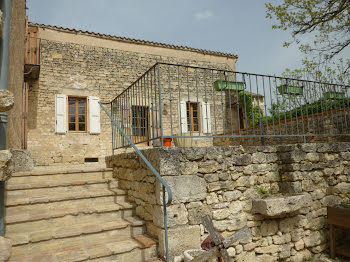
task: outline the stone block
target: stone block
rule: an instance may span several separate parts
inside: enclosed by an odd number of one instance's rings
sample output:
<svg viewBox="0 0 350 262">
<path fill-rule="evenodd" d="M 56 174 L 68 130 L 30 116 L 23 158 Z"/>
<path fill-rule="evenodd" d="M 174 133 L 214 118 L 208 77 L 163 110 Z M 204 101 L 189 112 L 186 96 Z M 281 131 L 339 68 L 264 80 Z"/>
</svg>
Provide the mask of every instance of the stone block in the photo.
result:
<svg viewBox="0 0 350 262">
<path fill-rule="evenodd" d="M 264 236 L 271 236 L 276 234 L 278 230 L 278 224 L 276 220 L 266 220 L 262 222 L 261 227 L 261 235 Z"/>
<path fill-rule="evenodd" d="M 309 206 L 312 201 L 310 195 L 300 194 L 302 195 L 283 196 L 271 197 L 264 199 L 257 199 L 253 200 L 252 205 L 252 209 L 253 213 L 258 213 L 267 216 L 272 217 L 284 215 L 289 213 L 293 213 L 297 211 L 302 208 Z"/>
<path fill-rule="evenodd" d="M 206 201 L 208 205 L 215 204 L 219 203 L 219 200 L 217 195 L 215 195 L 217 194 L 213 192 L 211 193 L 206 197 Z"/>
<path fill-rule="evenodd" d="M 159 150 L 160 174 L 163 176 L 179 175 L 179 169 L 180 165 L 179 156 L 179 150 L 178 148 L 172 149 L 174 148 L 171 148 L 167 149 Z M 157 156 L 156 154 L 153 160 L 153 161 L 157 162 Z"/>
<path fill-rule="evenodd" d="M 7 238 L 1 237 L 0 238 L 0 262 L 4 262 L 8 260 L 11 254 L 12 244 L 11 240 Z"/>
<path fill-rule="evenodd" d="M 242 193 L 240 191 L 236 190 L 234 191 L 228 191 L 224 192 L 223 197 L 225 201 L 230 201 L 228 202 L 233 201 L 239 199 L 242 195 Z"/>
<path fill-rule="evenodd" d="M 14 169 L 14 171 L 31 171 L 34 167 L 34 162 L 31 156 L 31 154 L 28 150 L 18 149 L 10 149 L 10 151 L 13 157 Z"/>
<path fill-rule="evenodd" d="M 240 229 L 247 225 L 247 219 L 245 215 L 244 214 L 240 214 L 233 217 L 230 217 L 230 220 L 226 220 L 214 221 L 213 220 L 214 226 L 218 231 L 235 231 Z"/>
<path fill-rule="evenodd" d="M 221 209 L 213 210 L 213 219 L 217 220 L 221 220 L 225 219 L 230 215 L 230 211 L 226 208 Z"/>
<path fill-rule="evenodd" d="M 202 217 L 209 215 L 211 218 L 212 216 L 212 210 L 210 206 L 206 205 L 204 205 L 194 208 L 188 210 L 188 217 L 189 223 L 194 225 L 203 223 L 202 222 Z"/>
<path fill-rule="evenodd" d="M 304 240 L 303 238 L 306 247 L 313 247 L 317 245 L 319 245 L 325 242 L 325 238 L 323 234 L 322 234 L 318 231 L 314 231 L 308 236 L 304 237 Z"/>
<path fill-rule="evenodd" d="M 185 250 L 196 249 L 200 248 L 200 225 L 195 225 L 193 226 L 182 226 L 174 228 L 170 228 L 168 231 L 168 236 L 169 250 L 171 261 L 176 256 L 182 255 Z M 161 230 L 158 235 L 159 243 L 159 252 L 162 258 L 165 256 L 164 235 L 164 230 Z"/>
<path fill-rule="evenodd" d="M 202 159 L 205 155 L 206 153 L 206 148 L 182 148 L 181 152 L 184 156 L 187 159 L 191 161 L 198 160 Z"/>
<path fill-rule="evenodd" d="M 13 157 L 10 151 L 8 150 L 0 150 L 0 181 L 5 181 L 9 179 L 10 178 L 13 171 Z"/>
<path fill-rule="evenodd" d="M 244 202 L 240 201 L 235 201 L 231 203 L 230 202 L 229 209 L 230 213 L 233 214 L 237 214 L 242 211 L 242 210 L 244 206 Z"/>
<path fill-rule="evenodd" d="M 0 89 L 0 112 L 4 112 L 8 111 L 12 109 L 14 105 L 14 97 L 13 93 L 7 90 Z"/>
<path fill-rule="evenodd" d="M 205 181 L 203 178 L 193 175 L 183 175 L 181 176 L 171 176 L 163 177 L 166 181 L 169 186 L 172 190 L 173 196 L 173 203 L 182 203 L 196 201 L 205 199 L 207 190 Z M 156 186 L 156 191 L 157 203 L 160 204 L 162 203 L 162 187 L 161 183 L 157 181 Z"/>
<path fill-rule="evenodd" d="M 215 161 L 213 160 L 209 160 L 211 161 L 200 162 L 199 164 L 199 168 L 198 172 L 206 174 L 215 172 L 219 170 L 221 170 L 221 166 Z"/>
<path fill-rule="evenodd" d="M 256 164 L 257 163 L 265 163 L 266 161 L 266 154 L 261 152 L 255 152 L 257 153 L 253 153 L 252 156 L 251 161 Z"/>
<path fill-rule="evenodd" d="M 270 246 L 262 247 L 255 248 L 255 252 L 258 254 L 264 254 L 268 253 L 273 254 L 278 252 L 279 250 L 279 246 L 277 245 L 268 245 Z"/>
<path fill-rule="evenodd" d="M 189 175 L 196 174 L 198 171 L 198 163 L 196 162 L 182 162 L 180 165 L 180 173 L 183 175 Z"/>
<path fill-rule="evenodd" d="M 188 213 L 186 208 L 184 204 L 174 204 L 176 205 L 171 205 L 167 207 L 168 227 L 173 227 L 179 225 L 184 225 L 188 223 Z M 153 207 L 153 221 L 155 225 L 159 227 L 164 228 L 164 216 L 163 207 L 161 206 L 157 205 Z"/>
</svg>

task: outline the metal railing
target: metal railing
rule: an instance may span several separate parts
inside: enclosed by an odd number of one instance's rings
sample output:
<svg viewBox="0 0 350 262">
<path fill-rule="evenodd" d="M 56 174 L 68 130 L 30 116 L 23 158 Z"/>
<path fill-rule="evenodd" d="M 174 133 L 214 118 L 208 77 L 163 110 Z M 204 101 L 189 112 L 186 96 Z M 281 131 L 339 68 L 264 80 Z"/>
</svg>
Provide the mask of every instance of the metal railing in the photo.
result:
<svg viewBox="0 0 350 262">
<path fill-rule="evenodd" d="M 26 37 L 25 42 L 25 64 L 34 65 L 40 65 L 40 48 L 41 40 L 40 38 L 32 37 Z"/>
<path fill-rule="evenodd" d="M 133 148 L 140 158 L 144 161 L 147 166 L 156 177 L 163 187 L 162 203 L 163 207 L 164 219 L 164 226 L 165 230 L 164 235 L 165 241 L 166 261 L 168 262 L 170 261 L 168 243 L 168 237 L 167 216 L 167 204 L 171 204 L 172 200 L 172 191 L 169 186 L 166 182 L 160 175 L 159 173 L 152 165 L 136 146 L 133 142 L 125 133 L 115 120 L 103 105 L 103 103 L 99 102 L 100 106 L 104 111 L 110 119 L 113 124 Z M 168 200 L 166 202 L 166 191 Z M 110 103 L 105 103 L 108 104 Z"/>
<path fill-rule="evenodd" d="M 227 70 L 166 63 L 156 63 L 111 102 L 111 112 L 113 117 L 126 134 L 135 144 L 162 145 L 164 138 L 172 138 L 177 146 L 182 146 L 187 138 L 207 138 L 226 143 L 224 138 L 259 138 L 263 144 L 267 138 L 290 138 L 297 137 L 302 138 L 305 142 L 308 137 L 337 136 L 350 136 L 350 86 L 273 76 L 231 71 Z M 112 131 L 113 149 L 130 146 L 130 142 L 114 127 Z"/>
</svg>

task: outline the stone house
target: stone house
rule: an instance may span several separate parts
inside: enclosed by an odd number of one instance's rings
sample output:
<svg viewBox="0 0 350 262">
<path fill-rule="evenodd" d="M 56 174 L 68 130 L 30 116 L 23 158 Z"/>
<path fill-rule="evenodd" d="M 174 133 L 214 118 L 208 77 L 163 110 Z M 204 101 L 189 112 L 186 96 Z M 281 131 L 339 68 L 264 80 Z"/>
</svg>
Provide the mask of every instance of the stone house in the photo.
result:
<svg viewBox="0 0 350 262">
<path fill-rule="evenodd" d="M 235 92 L 242 83 L 234 74 L 237 55 L 113 36 L 53 26 L 29 23 L 26 27 L 24 66 L 24 88 L 14 93 L 18 97 L 19 111 L 9 116 L 8 147 L 24 147 L 30 151 L 36 166 L 32 171 L 17 170 L 6 183 L 5 236 L 12 239 L 13 247 L 10 261 L 99 261 L 158 261 L 156 257 L 164 258 L 166 253 L 163 201 L 164 190 L 151 171 L 135 152 L 115 152 L 115 132 L 108 117 L 101 109 L 99 103 L 114 101 L 108 109 L 126 133 L 144 148 L 143 153 L 173 191 L 173 202 L 168 205 L 169 248 L 171 261 L 180 261 L 184 250 L 199 247 L 202 240 L 208 237 L 200 218 L 206 214 L 211 217 L 217 230 L 226 237 L 246 226 L 251 229 L 251 237 L 233 244 L 228 250 L 230 256 L 241 262 L 288 260 L 302 262 L 327 249 L 327 207 L 349 199 L 350 143 L 337 143 L 267 146 L 229 146 L 224 138 L 221 146 L 215 146 L 214 140 L 205 138 L 206 134 L 225 135 L 225 124 L 233 130 L 245 127 Z M 159 136 L 149 135 L 150 130 L 170 136 L 194 134 L 200 136 L 197 143 L 188 144 L 179 136 L 175 142 L 178 147 L 159 147 Z M 266 111 L 265 100 L 261 93 L 250 90 L 252 105 Z M 265 188 L 273 198 L 260 201 L 258 188 Z M 284 207 L 267 210 L 256 205 L 256 198 L 263 204 Z M 213 88 L 218 85 L 219 96 L 207 94 L 207 87 Z M 156 90 L 160 90 L 159 78 L 162 83 L 162 100 Z M 165 67 L 165 74 L 158 74 L 168 63 L 174 68 Z M 215 114 L 220 107 L 224 108 L 219 115 Z M 228 90 L 222 91 L 220 85 L 225 85 Z"/>
<path fill-rule="evenodd" d="M 38 165 L 47 165 L 65 163 L 83 163 L 87 161 L 103 161 L 104 157 L 111 154 L 111 123 L 105 114 L 101 114 L 98 102 L 110 102 L 134 81 L 157 62 L 171 62 L 177 64 L 182 64 L 225 69 L 235 71 L 236 55 L 198 49 L 105 35 L 65 28 L 35 24 L 29 24 L 27 31 L 27 52 L 26 57 L 33 60 L 26 63 L 29 74 L 26 77 L 26 89 L 27 99 L 24 101 L 28 109 L 25 113 L 25 140 L 21 142 L 30 152 Z M 210 132 L 204 123 L 206 107 L 204 103 L 203 90 L 199 90 L 199 98 L 193 94 L 181 98 L 180 106 L 185 113 L 190 105 L 191 119 L 185 114 L 183 119 L 188 119 L 193 123 L 192 131 Z M 132 110 L 128 114 L 142 114 L 142 108 L 135 102 Z M 147 113 L 148 117 L 145 121 L 152 122 L 154 115 Z M 188 132 L 187 125 L 183 123 L 183 132 Z M 165 134 L 170 132 L 169 128 L 164 124 Z M 174 107 L 173 114 L 178 110 Z"/>
</svg>

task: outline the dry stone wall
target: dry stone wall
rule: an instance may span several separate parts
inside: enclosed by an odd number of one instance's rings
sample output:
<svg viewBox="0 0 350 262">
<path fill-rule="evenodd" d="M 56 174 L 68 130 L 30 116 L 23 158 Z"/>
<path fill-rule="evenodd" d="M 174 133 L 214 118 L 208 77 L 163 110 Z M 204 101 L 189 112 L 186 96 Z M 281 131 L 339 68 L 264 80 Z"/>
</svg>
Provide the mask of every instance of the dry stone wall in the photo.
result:
<svg viewBox="0 0 350 262">
<path fill-rule="evenodd" d="M 200 248 L 200 242 L 208 236 L 201 222 L 201 216 L 208 215 L 213 219 L 216 229 L 227 237 L 246 225 L 251 229 L 251 237 L 233 244 L 229 249 L 229 254 L 239 261 L 293 261 L 304 261 L 314 255 L 327 249 L 328 226 L 326 222 L 327 206 L 332 206 L 349 199 L 350 185 L 350 143 L 342 143 L 324 143 L 255 147 L 221 147 L 151 149 L 142 151 L 167 182 L 173 191 L 174 200 L 167 210 L 168 216 L 170 253 L 172 257 L 179 256 L 186 249 Z M 164 256 L 164 246 L 163 213 L 161 204 L 162 188 L 142 161 L 133 153 L 124 153 L 107 158 L 109 165 L 114 167 L 114 176 L 119 182 L 120 187 L 128 191 L 128 199 L 137 205 L 137 215 L 146 220 L 148 233 L 159 239 L 159 253 Z M 266 210 L 265 216 L 256 212 L 259 208 L 253 208 L 256 199 L 261 199 L 261 193 L 268 190 L 269 196 L 265 199 L 273 199 L 272 209 Z M 290 205 L 278 213 L 275 208 L 282 205 Z M 302 200 L 297 198 L 291 196 L 302 196 Z"/>
</svg>

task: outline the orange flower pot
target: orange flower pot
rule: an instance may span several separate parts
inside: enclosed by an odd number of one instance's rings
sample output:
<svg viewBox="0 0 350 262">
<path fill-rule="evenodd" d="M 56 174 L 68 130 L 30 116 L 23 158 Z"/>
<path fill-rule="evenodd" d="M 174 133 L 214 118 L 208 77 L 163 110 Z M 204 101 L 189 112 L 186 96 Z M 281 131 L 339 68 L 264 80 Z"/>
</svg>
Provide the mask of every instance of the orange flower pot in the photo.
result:
<svg viewBox="0 0 350 262">
<path fill-rule="evenodd" d="M 163 142 L 164 147 L 171 147 L 172 139 L 173 138 L 165 138 L 164 137 Z"/>
</svg>

